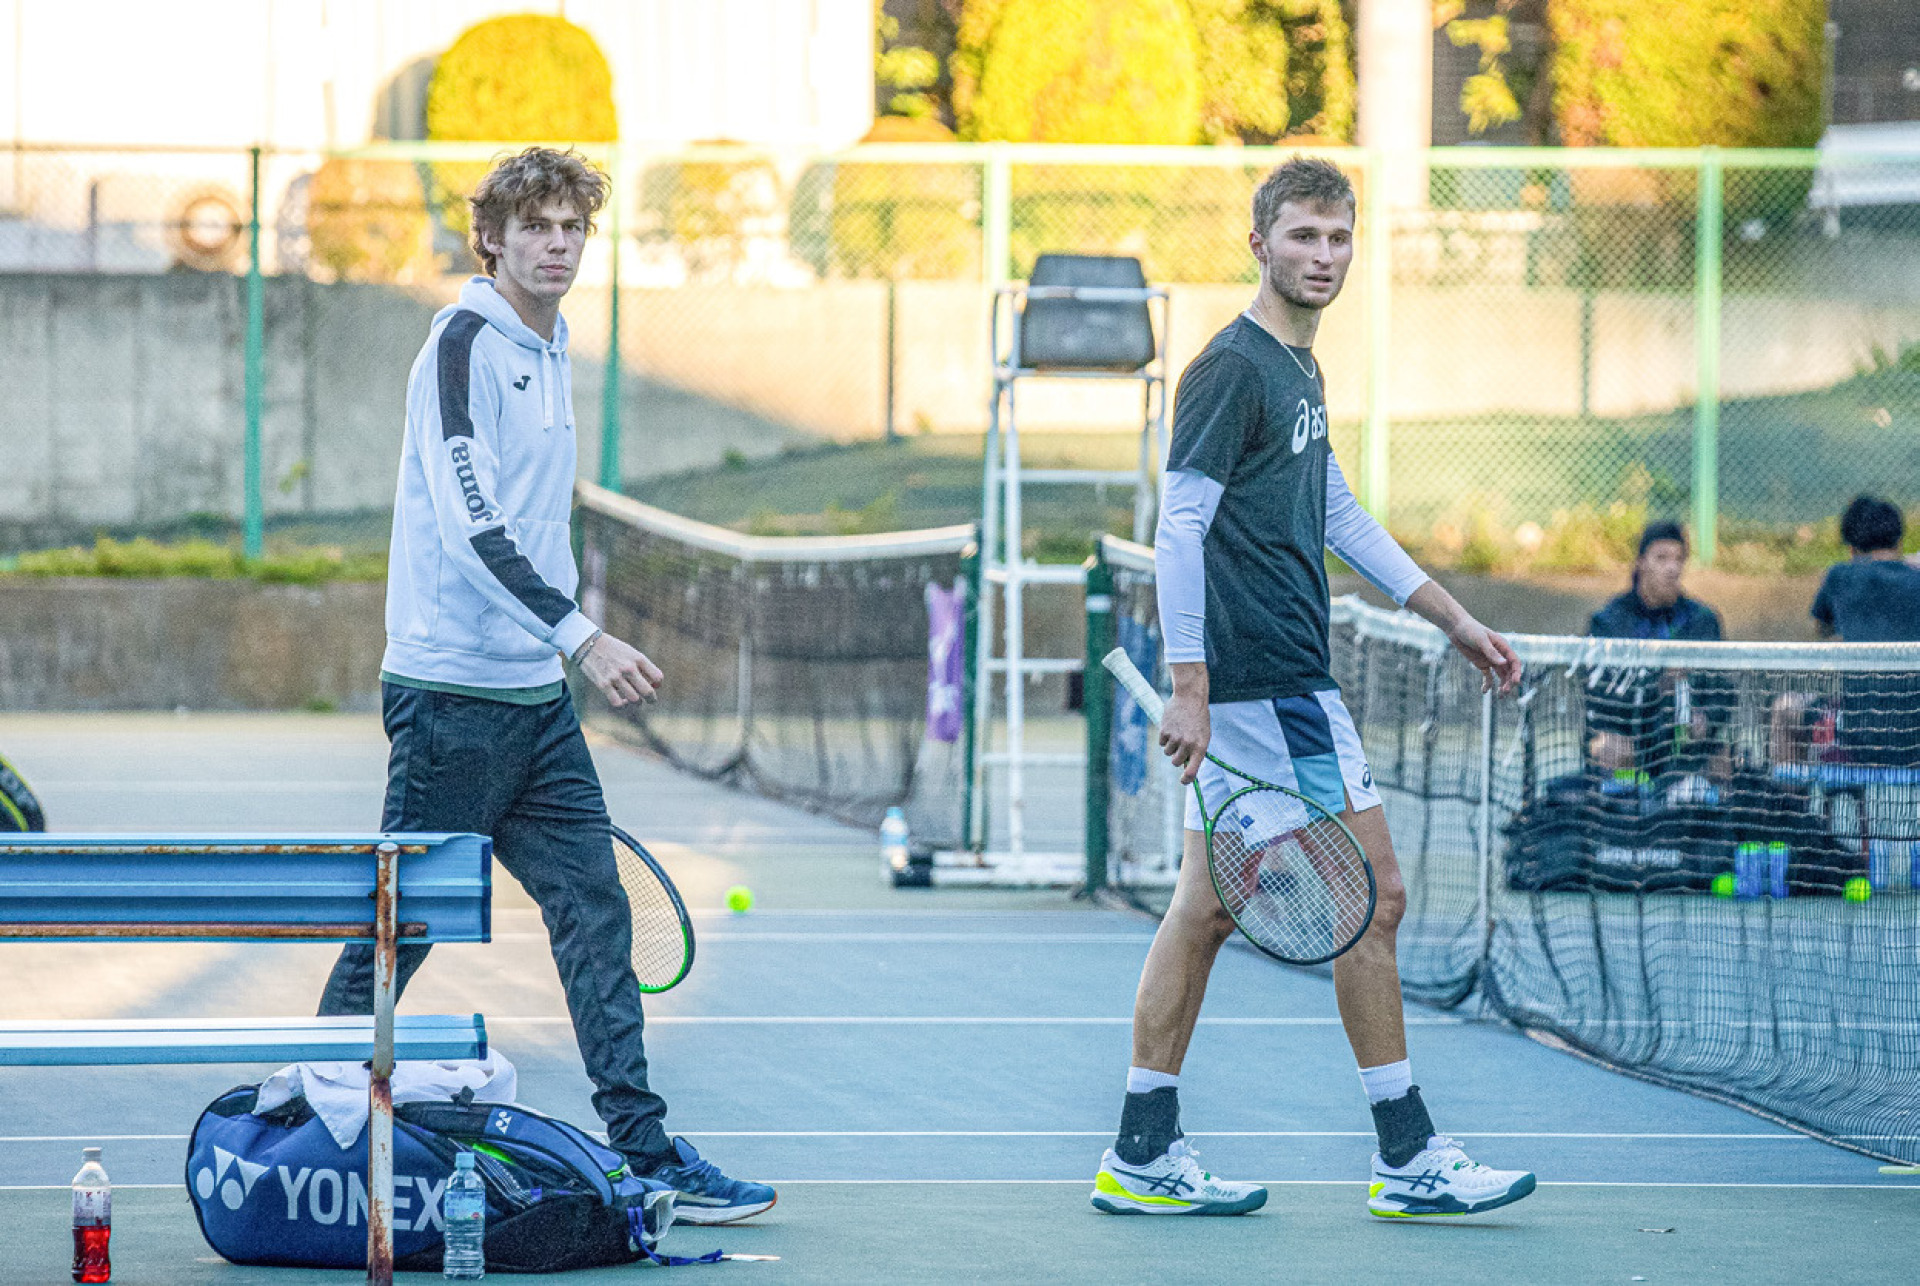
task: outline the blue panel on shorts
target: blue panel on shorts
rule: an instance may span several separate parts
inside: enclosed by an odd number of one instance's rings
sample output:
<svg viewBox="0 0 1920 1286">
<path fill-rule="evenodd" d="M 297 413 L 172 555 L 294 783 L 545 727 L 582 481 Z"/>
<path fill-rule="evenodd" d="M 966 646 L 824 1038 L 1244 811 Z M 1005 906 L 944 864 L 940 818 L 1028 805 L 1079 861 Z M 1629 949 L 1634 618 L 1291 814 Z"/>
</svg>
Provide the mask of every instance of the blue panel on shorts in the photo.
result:
<svg viewBox="0 0 1920 1286">
<path fill-rule="evenodd" d="M 1320 755 L 1336 755 L 1336 748 L 1328 715 L 1315 695 L 1273 699 L 1272 703 L 1291 759 L 1301 760 Z"/>
<path fill-rule="evenodd" d="M 1305 757 L 1296 757 L 1292 763 L 1300 792 L 1333 813 L 1341 813 L 1346 807 L 1344 782 L 1337 753 L 1326 753 Z"/>
</svg>

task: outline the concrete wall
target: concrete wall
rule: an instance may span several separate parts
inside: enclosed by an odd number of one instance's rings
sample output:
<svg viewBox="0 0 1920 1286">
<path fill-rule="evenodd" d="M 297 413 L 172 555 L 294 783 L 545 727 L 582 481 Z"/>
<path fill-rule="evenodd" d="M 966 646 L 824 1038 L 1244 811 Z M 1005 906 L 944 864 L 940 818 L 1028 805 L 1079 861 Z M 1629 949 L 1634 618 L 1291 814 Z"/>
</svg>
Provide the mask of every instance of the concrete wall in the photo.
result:
<svg viewBox="0 0 1920 1286">
<path fill-rule="evenodd" d="M 379 664 L 384 646 L 384 584 L 348 583 L 303 587 L 192 579 L 143 580 L 13 578 L 0 580 L 0 707 L 9 710 L 287 710 L 318 705 L 347 710 L 379 709 Z"/>
<path fill-rule="evenodd" d="M 0 275 L 0 447 L 0 527 L 150 523 L 198 512 L 238 515 L 242 503 L 244 283 L 226 275 L 176 274 L 156 276 Z M 717 285 L 622 292 L 623 466 L 628 477 L 663 475 L 716 463 L 727 450 L 767 455 L 790 443 L 876 438 L 885 422 L 887 290 L 883 282 L 831 281 L 796 290 Z M 268 513 L 370 509 L 391 504 L 409 371 L 435 309 L 455 297 L 457 280 L 424 287 L 321 285 L 299 277 L 267 280 L 263 457 Z M 1465 289 L 1401 286 L 1393 294 L 1390 414 L 1398 420 L 1494 414 L 1575 415 L 1581 408 L 1581 293 L 1493 286 Z M 1724 396 L 1731 398 L 1821 389 L 1920 338 L 1920 303 L 1734 294 L 1724 304 Z M 896 428 L 978 432 L 987 424 L 988 348 L 985 292 L 967 283 L 909 282 L 897 287 L 895 344 Z M 1588 407 L 1600 416 L 1662 411 L 1690 403 L 1694 381 L 1691 300 L 1680 296 L 1594 295 Z M 1022 387 L 1019 420 L 1029 429 L 1129 426 L 1141 415 L 1138 385 L 1058 381 Z M 597 475 L 608 293 L 583 287 L 569 298 L 582 473 Z M 1327 313 L 1318 347 L 1336 420 L 1355 421 L 1365 408 L 1364 300 L 1354 295 Z M 1247 286 L 1175 287 L 1169 364 L 1174 373 L 1247 302 Z"/>
</svg>

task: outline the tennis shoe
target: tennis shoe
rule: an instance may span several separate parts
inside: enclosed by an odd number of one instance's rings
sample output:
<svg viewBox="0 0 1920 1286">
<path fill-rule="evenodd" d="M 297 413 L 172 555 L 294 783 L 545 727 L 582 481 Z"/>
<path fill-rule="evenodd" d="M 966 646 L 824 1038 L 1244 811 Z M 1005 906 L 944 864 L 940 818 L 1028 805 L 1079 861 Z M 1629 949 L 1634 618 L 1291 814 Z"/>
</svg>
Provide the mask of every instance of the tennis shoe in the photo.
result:
<svg viewBox="0 0 1920 1286">
<path fill-rule="evenodd" d="M 1216 1216 L 1245 1214 L 1260 1208 L 1266 1201 L 1268 1192 L 1257 1184 L 1227 1181 L 1202 1170 L 1196 1159 L 1197 1153 L 1184 1138 L 1176 1139 L 1162 1156 L 1143 1166 L 1128 1165 L 1110 1148 L 1104 1155 L 1090 1200 L 1095 1209 L 1112 1214 Z"/>
<path fill-rule="evenodd" d="M 1400 1167 L 1388 1167 L 1379 1153 L 1373 1155 L 1368 1207 L 1375 1216 L 1386 1218 L 1453 1216 L 1481 1213 L 1513 1203 L 1535 1192 L 1537 1178 L 1530 1172 L 1496 1170 L 1471 1160 L 1454 1139 L 1434 1134 L 1424 1149 Z"/>
<path fill-rule="evenodd" d="M 773 1206 L 778 1198 L 775 1190 L 768 1185 L 732 1179 L 702 1157 L 689 1141 L 677 1136 L 673 1140 L 675 1160 L 662 1165 L 646 1177 L 671 1186 L 678 1193 L 673 1207 L 675 1222 L 687 1225 L 710 1225 L 732 1223 L 761 1213 Z"/>
</svg>

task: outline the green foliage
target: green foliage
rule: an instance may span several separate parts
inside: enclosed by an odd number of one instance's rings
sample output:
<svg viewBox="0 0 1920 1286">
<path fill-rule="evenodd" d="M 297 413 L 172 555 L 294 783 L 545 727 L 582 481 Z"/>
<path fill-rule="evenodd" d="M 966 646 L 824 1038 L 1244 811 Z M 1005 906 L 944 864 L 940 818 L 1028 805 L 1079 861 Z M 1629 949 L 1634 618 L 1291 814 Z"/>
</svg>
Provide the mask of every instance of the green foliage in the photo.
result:
<svg viewBox="0 0 1920 1286">
<path fill-rule="evenodd" d="M 1190 144 L 1200 136 L 1201 91 L 1194 23 L 1184 0 L 1003 0 L 981 62 L 979 83 L 962 124 L 962 134 L 969 139 L 1071 143 Z"/>
<path fill-rule="evenodd" d="M 537 14 L 515 14 L 489 19 L 465 30 L 438 61 L 429 84 L 426 108 L 427 138 L 437 141 L 596 143 L 617 140 L 618 131 L 610 65 L 589 32 L 563 18 Z M 436 204 L 446 225 L 464 237 L 471 225 L 467 199 L 489 167 L 484 163 L 440 163 L 433 166 Z"/>
<path fill-rule="evenodd" d="M 1150 282 L 1225 282 L 1254 280 L 1254 264 L 1246 245 L 1251 195 L 1267 168 L 1263 166 L 1127 167 L 1015 166 L 1011 177 L 1010 246 L 1015 276 L 1027 276 L 1038 254 L 1053 251 L 1131 255 L 1141 259 Z"/>
<path fill-rule="evenodd" d="M 1461 107 L 1468 117 L 1470 131 L 1477 134 L 1521 118 L 1521 109 L 1499 61 L 1511 48 L 1507 16 L 1497 13 L 1481 19 L 1456 19 L 1447 23 L 1445 29 L 1450 40 L 1456 47 L 1475 46 L 1480 50 L 1479 71 L 1466 81 L 1461 90 Z"/>
<path fill-rule="evenodd" d="M 372 553 L 347 554 L 337 547 L 309 547 L 274 550 L 259 560 L 247 559 L 237 547 L 200 539 L 165 545 L 142 537 L 125 542 L 102 536 L 92 545 L 23 553 L 11 560 L 10 573 L 24 576 L 65 577 L 255 579 L 263 582 L 311 585 L 333 581 L 368 581 L 385 579 L 386 556 Z"/>
<path fill-rule="evenodd" d="M 419 173 L 411 163 L 335 158 L 326 160 L 308 183 L 307 225 L 313 261 L 331 280 L 382 283 L 412 281 L 433 270 L 426 200 Z"/>
<path fill-rule="evenodd" d="M 489 19 L 467 29 L 438 61 L 429 86 L 426 110 L 428 138 L 443 141 L 531 141 L 606 142 L 618 138 L 610 66 L 589 32 L 557 16 L 518 14 Z"/>
<path fill-rule="evenodd" d="M 1304 136 L 1331 143 L 1351 142 L 1354 133 L 1357 95 L 1352 53 L 1352 35 L 1341 0 L 1277 0 L 1275 7 L 1282 13 L 1289 46 L 1288 80 L 1289 130 L 1293 136 Z"/>
<path fill-rule="evenodd" d="M 1808 147 L 1821 135 L 1824 0 L 1699 0 L 1677 5 L 1668 0 L 1557 0 L 1548 11 L 1556 43 L 1554 106 L 1563 140 L 1573 146 L 1634 146 Z"/>
<path fill-rule="evenodd" d="M 834 165 L 827 225 L 829 250 L 825 269 L 845 277 L 949 280 L 978 278 L 981 263 L 980 182 L 977 166 L 953 164 L 897 164 L 843 161 Z"/>
<path fill-rule="evenodd" d="M 766 155 L 741 145 L 706 145 L 707 156 L 650 166 L 640 178 L 640 208 L 647 235 L 673 242 L 695 277 L 726 278 L 747 258 L 749 240 L 757 234 L 770 234 L 776 229 L 783 196 L 778 170 Z M 725 148 L 737 152 L 737 158 L 712 154 Z"/>
<path fill-rule="evenodd" d="M 1279 7 L 1268 0 L 1188 0 L 1196 32 L 1202 93 L 1201 137 L 1204 142 L 1269 143 L 1286 134 L 1289 123 L 1288 84 L 1288 42 Z"/>
<path fill-rule="evenodd" d="M 931 92 L 938 84 L 941 73 L 940 58 L 935 52 L 915 45 L 901 42 L 901 23 L 885 11 L 883 0 L 875 0 L 876 24 L 876 47 L 875 70 L 876 97 L 886 113 L 901 117 L 938 120 L 938 107 Z"/>
</svg>

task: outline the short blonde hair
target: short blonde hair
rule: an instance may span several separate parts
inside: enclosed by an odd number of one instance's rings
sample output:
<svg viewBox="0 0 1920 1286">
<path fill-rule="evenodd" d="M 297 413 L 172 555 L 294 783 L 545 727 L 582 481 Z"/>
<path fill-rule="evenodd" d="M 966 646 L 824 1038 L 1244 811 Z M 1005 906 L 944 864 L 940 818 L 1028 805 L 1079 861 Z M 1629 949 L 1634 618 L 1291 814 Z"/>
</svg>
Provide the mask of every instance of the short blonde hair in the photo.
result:
<svg viewBox="0 0 1920 1286">
<path fill-rule="evenodd" d="M 1257 189 L 1252 202 L 1253 230 L 1264 237 L 1270 232 L 1283 204 L 1289 201 L 1312 205 L 1332 205 L 1344 202 L 1352 213 L 1356 205 L 1354 189 L 1344 173 L 1328 160 L 1296 156 L 1273 170 Z"/>
<path fill-rule="evenodd" d="M 470 199 L 472 218 L 471 246 L 490 276 L 496 271 L 496 257 L 485 247 L 486 236 L 503 237 L 508 219 L 516 213 L 524 217 L 555 198 L 572 204 L 586 220 L 588 233 L 595 231 L 594 217 L 610 196 L 610 181 L 604 172 L 577 152 L 535 146 L 498 162 L 479 184 Z"/>
</svg>

